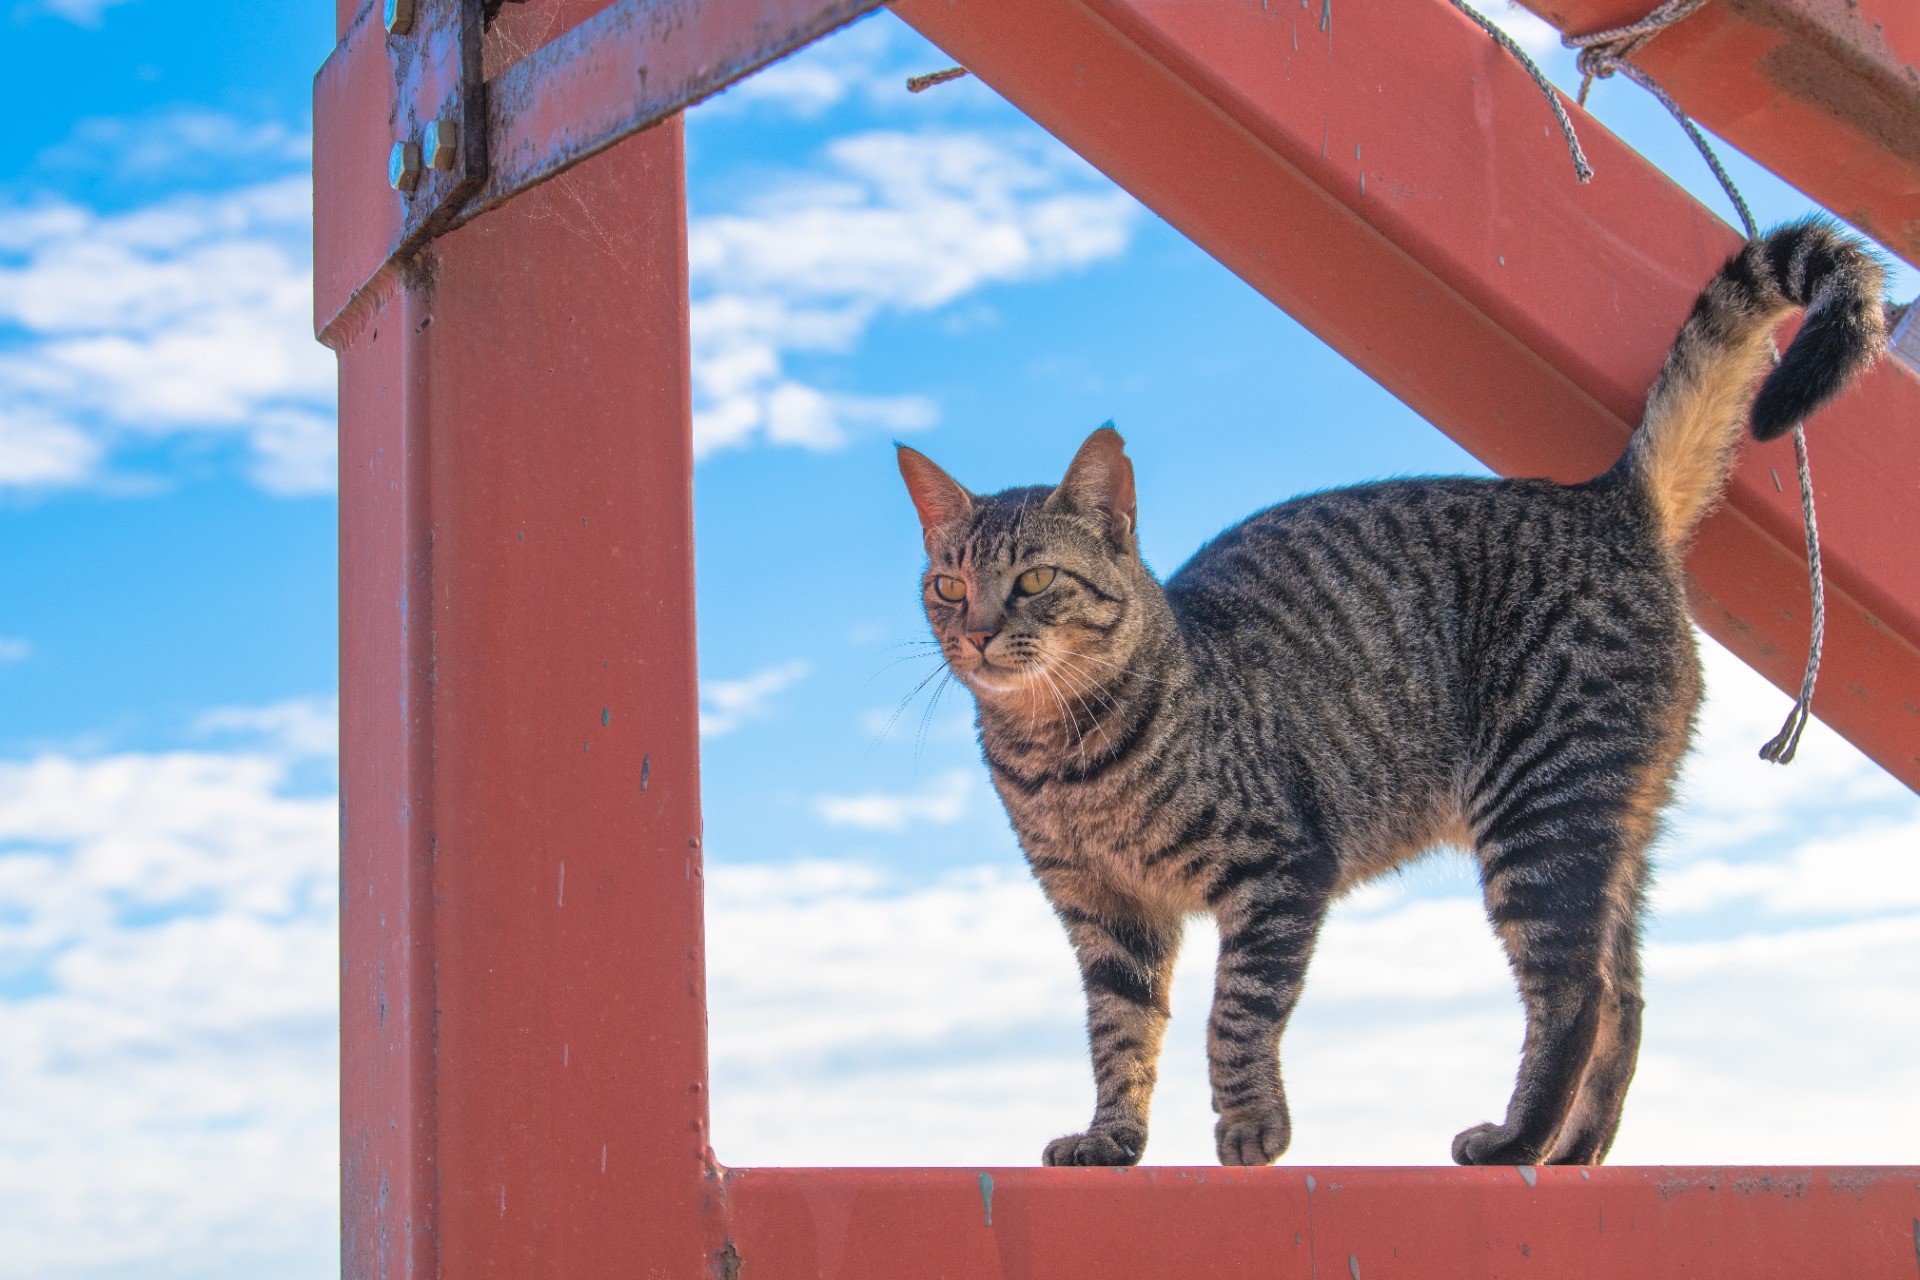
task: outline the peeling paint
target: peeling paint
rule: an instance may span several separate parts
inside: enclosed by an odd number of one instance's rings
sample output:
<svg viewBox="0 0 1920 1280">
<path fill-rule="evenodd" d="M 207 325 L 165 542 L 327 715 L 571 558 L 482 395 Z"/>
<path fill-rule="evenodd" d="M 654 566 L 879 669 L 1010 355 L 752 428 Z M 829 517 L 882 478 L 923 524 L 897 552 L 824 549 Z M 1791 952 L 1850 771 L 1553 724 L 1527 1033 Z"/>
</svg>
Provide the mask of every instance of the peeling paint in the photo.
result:
<svg viewBox="0 0 1920 1280">
<path fill-rule="evenodd" d="M 981 1172 L 978 1179 L 984 1209 L 985 1225 L 992 1227 L 992 1212 L 993 1182 L 992 1175 L 987 1172 Z"/>
<path fill-rule="evenodd" d="M 1349 1253 L 1348 1269 L 1352 1280 L 1361 1280 L 1361 1271 L 1356 1254 Z"/>
<path fill-rule="evenodd" d="M 1529 1187 L 1537 1186 L 1538 1172 L 1533 1166 L 1520 1166 L 1518 1170 L 1520 1177 Z"/>
</svg>

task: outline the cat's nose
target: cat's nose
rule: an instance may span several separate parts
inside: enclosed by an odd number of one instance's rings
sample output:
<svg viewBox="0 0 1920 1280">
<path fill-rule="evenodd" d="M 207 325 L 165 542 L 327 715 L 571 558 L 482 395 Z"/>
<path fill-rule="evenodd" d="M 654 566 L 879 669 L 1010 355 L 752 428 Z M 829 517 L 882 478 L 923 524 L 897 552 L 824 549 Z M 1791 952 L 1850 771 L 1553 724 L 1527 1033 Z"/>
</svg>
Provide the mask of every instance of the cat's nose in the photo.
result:
<svg viewBox="0 0 1920 1280">
<path fill-rule="evenodd" d="M 997 632 L 992 630 L 970 630 L 965 633 L 966 639 L 972 643 L 978 651 L 983 653 Z"/>
</svg>

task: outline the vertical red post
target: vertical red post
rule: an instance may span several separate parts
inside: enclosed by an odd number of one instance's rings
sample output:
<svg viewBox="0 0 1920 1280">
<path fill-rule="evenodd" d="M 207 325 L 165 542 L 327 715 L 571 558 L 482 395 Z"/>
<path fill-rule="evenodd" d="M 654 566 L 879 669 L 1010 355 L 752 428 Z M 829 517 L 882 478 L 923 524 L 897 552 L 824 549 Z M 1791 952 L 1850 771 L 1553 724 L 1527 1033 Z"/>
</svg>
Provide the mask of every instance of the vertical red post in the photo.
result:
<svg viewBox="0 0 1920 1280">
<path fill-rule="evenodd" d="M 683 138 L 676 118 L 435 242 L 390 296 L 350 317 L 334 336 L 341 355 L 344 1214 L 347 1276 L 682 1276 L 704 1271 L 709 1188 L 691 532 Z"/>
</svg>

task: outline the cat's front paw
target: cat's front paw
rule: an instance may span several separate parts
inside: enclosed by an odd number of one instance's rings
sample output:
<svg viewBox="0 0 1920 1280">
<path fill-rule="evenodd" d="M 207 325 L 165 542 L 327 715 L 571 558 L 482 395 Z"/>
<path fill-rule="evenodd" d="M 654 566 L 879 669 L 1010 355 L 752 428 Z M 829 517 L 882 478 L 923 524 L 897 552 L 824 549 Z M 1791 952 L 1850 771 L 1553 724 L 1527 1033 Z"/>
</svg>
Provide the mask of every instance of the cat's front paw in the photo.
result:
<svg viewBox="0 0 1920 1280">
<path fill-rule="evenodd" d="M 1456 1135 L 1452 1145 L 1452 1155 L 1456 1164 L 1474 1166 L 1514 1166 L 1539 1164 L 1543 1153 L 1522 1143 L 1516 1133 L 1505 1125 L 1483 1122 Z"/>
<path fill-rule="evenodd" d="M 1290 1118 L 1284 1103 L 1277 1103 L 1261 1109 L 1237 1109 L 1222 1115 L 1216 1123 L 1216 1147 L 1222 1165 L 1256 1166 L 1269 1164 L 1285 1152 L 1290 1143 Z"/>
<path fill-rule="evenodd" d="M 1137 1163 L 1145 1147 L 1146 1134 L 1143 1128 L 1127 1125 L 1096 1126 L 1085 1133 L 1065 1135 L 1047 1144 L 1043 1154 L 1043 1164 L 1050 1167 L 1067 1166 L 1129 1166 Z"/>
</svg>

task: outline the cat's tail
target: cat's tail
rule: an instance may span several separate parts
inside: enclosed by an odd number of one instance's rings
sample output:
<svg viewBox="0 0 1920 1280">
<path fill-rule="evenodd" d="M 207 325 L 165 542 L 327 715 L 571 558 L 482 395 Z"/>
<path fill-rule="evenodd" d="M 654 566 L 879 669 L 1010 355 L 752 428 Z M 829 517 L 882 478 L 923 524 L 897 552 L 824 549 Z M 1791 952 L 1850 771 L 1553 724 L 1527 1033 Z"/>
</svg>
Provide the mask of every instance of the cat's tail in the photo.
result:
<svg viewBox="0 0 1920 1280">
<path fill-rule="evenodd" d="M 1721 496 L 1750 403 L 1754 438 L 1765 442 L 1785 434 L 1836 395 L 1875 360 L 1886 344 L 1881 265 L 1860 241 L 1822 220 L 1790 224 L 1747 244 L 1732 256 L 1703 290 L 1681 330 L 1648 397 L 1644 416 L 1623 461 L 1648 492 L 1669 544 L 1681 545 Z M 1771 366 L 1771 336 L 1777 323 L 1796 306 L 1807 309 L 1804 324 L 1776 366 Z"/>
</svg>

